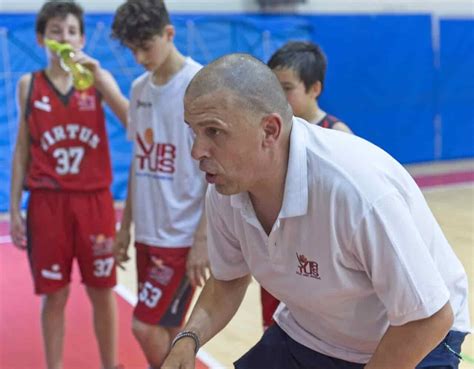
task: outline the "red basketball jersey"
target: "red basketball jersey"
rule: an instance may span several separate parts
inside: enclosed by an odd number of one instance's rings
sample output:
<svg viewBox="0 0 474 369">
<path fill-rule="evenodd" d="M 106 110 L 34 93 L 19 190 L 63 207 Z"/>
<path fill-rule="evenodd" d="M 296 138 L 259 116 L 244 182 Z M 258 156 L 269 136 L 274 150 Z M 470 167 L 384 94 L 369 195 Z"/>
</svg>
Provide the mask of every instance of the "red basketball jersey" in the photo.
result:
<svg viewBox="0 0 474 369">
<path fill-rule="evenodd" d="M 109 187 L 112 178 L 108 142 L 106 131 L 104 113 L 98 91 L 93 87 L 83 91 L 78 91 L 73 88 L 65 95 L 61 94 L 50 81 L 44 71 L 32 73 L 32 78 L 27 101 L 25 118 L 28 125 L 30 137 L 30 161 L 25 185 L 29 189 L 49 189 L 91 191 Z"/>
</svg>

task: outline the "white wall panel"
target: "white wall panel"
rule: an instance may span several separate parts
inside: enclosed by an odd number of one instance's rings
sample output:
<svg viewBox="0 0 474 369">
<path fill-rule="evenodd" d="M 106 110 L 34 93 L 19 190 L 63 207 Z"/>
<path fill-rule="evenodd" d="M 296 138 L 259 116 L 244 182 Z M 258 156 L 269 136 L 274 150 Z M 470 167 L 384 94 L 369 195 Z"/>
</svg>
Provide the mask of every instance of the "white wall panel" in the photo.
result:
<svg viewBox="0 0 474 369">
<path fill-rule="evenodd" d="M 440 15 L 474 17 L 474 0 L 307 0 L 306 4 L 298 5 L 294 10 L 299 13 L 369 13 L 373 12 L 380 13 L 435 13 Z M 170 11 L 179 12 L 253 12 L 258 10 L 257 0 L 167 0 L 167 5 Z M 0 0 L 0 11 L 36 11 L 42 2 L 38 0 Z M 87 11 L 112 11 L 124 1 L 118 0 L 81 0 L 80 2 Z"/>
</svg>

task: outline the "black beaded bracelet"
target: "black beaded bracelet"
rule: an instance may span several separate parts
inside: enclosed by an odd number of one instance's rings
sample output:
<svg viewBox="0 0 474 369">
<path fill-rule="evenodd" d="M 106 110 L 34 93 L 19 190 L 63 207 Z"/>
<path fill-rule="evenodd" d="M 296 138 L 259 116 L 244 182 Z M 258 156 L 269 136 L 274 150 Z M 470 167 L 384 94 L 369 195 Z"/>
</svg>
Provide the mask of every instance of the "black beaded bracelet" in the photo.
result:
<svg viewBox="0 0 474 369">
<path fill-rule="evenodd" d="M 179 332 L 173 340 L 171 346 L 172 348 L 176 343 L 177 341 L 183 338 L 188 337 L 192 338 L 194 340 L 195 344 L 195 353 L 196 355 L 200 347 L 200 342 L 199 338 L 196 333 L 195 333 L 191 331 L 181 331 L 183 332 Z"/>
</svg>

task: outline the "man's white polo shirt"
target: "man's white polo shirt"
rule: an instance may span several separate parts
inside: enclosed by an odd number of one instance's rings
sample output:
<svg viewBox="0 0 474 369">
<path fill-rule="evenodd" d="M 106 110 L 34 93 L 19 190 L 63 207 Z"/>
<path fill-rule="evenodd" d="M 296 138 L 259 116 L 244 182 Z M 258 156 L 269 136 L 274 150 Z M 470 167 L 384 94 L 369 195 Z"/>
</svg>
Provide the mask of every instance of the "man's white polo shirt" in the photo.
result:
<svg viewBox="0 0 474 369">
<path fill-rule="evenodd" d="M 469 328 L 467 297 L 467 278 L 462 265 L 453 252 L 414 181 L 401 165 L 379 148 L 355 136 L 311 125 L 294 117 L 290 141 L 290 154 L 282 208 L 270 234 L 266 234 L 256 217 L 252 204 L 247 193 L 229 196 L 218 194 L 213 186 L 209 189 L 207 198 L 209 255 L 213 274 L 219 280 L 230 280 L 251 273 L 263 287 L 283 302 L 275 314 L 276 321 L 287 334 L 300 343 L 323 354 L 353 362 L 364 363 L 368 361 L 389 325 L 399 325 L 431 316 L 450 300 L 455 316 L 453 329 L 466 332 Z"/>
</svg>

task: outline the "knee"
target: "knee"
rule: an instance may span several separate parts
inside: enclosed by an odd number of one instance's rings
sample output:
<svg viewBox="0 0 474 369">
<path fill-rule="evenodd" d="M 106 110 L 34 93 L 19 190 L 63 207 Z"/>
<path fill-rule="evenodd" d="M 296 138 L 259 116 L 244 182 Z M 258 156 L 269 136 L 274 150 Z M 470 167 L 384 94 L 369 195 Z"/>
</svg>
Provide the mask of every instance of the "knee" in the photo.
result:
<svg viewBox="0 0 474 369">
<path fill-rule="evenodd" d="M 87 286 L 86 290 L 90 300 L 94 307 L 95 306 L 109 306 L 107 305 L 111 303 L 114 304 L 115 302 L 115 298 L 114 294 L 113 289 L 109 288 L 95 288 Z"/>
<path fill-rule="evenodd" d="M 68 298 L 69 292 L 69 288 L 67 287 L 56 292 L 44 295 L 42 305 L 43 310 L 54 311 L 63 311 L 65 307 Z"/>
</svg>

